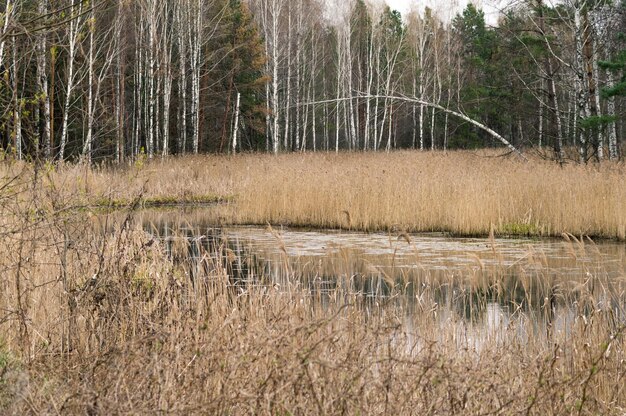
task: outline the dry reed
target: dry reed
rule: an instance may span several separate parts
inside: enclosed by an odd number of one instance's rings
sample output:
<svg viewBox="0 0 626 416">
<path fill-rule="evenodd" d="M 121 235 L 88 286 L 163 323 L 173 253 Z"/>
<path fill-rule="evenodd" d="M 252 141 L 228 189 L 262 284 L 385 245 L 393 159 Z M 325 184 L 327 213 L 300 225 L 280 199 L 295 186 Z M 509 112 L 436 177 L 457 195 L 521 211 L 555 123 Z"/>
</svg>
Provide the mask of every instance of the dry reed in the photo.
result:
<svg viewBox="0 0 626 416">
<path fill-rule="evenodd" d="M 357 414 L 623 414 L 626 409 L 623 321 L 610 308 L 599 308 L 595 281 L 583 281 L 577 288 L 576 320 L 567 333 L 552 335 L 548 343 L 530 338 L 522 342 L 517 337 L 460 348 L 456 340 L 461 318 L 452 316 L 441 326 L 439 305 L 433 304 L 408 325 L 403 307 L 380 301 L 364 306 L 357 294 L 331 290 L 324 306 L 298 283 L 297 271 L 289 268 L 293 289 L 233 284 L 227 263 L 235 260 L 221 243 L 200 251 L 201 264 L 188 260 L 189 239 L 178 238 L 169 257 L 162 241 L 145 233 L 135 222 L 132 210 L 121 220 L 70 209 L 82 195 L 76 190 L 59 188 L 57 179 L 50 181 L 47 174 L 28 172 L 3 178 L 0 205 L 0 413 L 7 414 Z M 314 156 L 317 168 L 329 169 L 315 181 L 309 167 L 291 180 L 289 176 L 301 163 L 289 157 L 293 164 L 279 175 L 280 159 L 256 157 L 196 159 L 191 167 L 201 173 L 231 167 L 230 175 L 223 172 L 212 190 L 232 192 L 258 186 L 259 211 L 251 212 L 253 195 L 238 195 L 238 221 L 253 220 L 246 216 L 278 217 L 318 206 L 313 199 L 289 205 L 283 198 L 298 194 L 297 183 L 316 183 L 319 188 L 304 193 L 310 198 L 328 198 L 316 202 L 336 204 L 338 226 L 344 201 L 377 201 L 371 208 L 376 216 L 402 209 L 398 202 L 373 199 L 358 193 L 327 195 L 325 180 L 343 170 L 336 162 L 356 162 L 332 188 L 348 192 L 348 184 L 340 183 L 361 169 L 368 173 L 375 168 L 366 162 L 371 156 Z M 380 172 L 379 198 L 401 192 Z M 279 177 L 287 186 L 274 189 L 274 208 L 262 208 Z M 363 226 L 364 214 L 350 204 L 351 218 Z M 512 333 L 533 325 L 522 319 L 506 330 Z M 245 166 L 249 161 L 251 172 L 266 171 L 265 182 L 248 174 Z M 321 211 L 313 211 L 323 226 L 334 225 Z M 497 280 L 469 284 L 478 293 L 481 284 L 493 287 Z M 417 157 L 402 154 L 389 156 L 387 161 Z M 180 179 L 191 173 L 180 164 L 177 169 Z M 422 183 L 423 178 L 416 176 L 397 181 Z M 375 179 L 350 184 L 358 189 Z M 209 189 L 199 185 L 190 186 L 190 192 Z M 109 185 L 121 178 L 108 176 Z"/>
<path fill-rule="evenodd" d="M 89 169 L 82 165 L 59 168 L 49 176 L 57 188 L 69 190 L 83 203 L 112 200 L 128 201 L 140 194 L 145 198 L 161 198 L 166 201 L 187 200 L 193 196 L 221 196 L 234 198 L 228 209 L 223 209 L 219 216 L 221 222 L 238 224 L 285 224 L 295 226 L 365 230 L 443 231 L 461 235 L 488 235 L 492 227 L 498 235 L 560 236 L 564 233 L 622 239 L 626 239 L 626 170 L 623 164 L 581 165 L 572 164 L 561 167 L 554 163 L 536 158 L 527 163 L 511 158 L 495 157 L 494 153 L 453 152 L 447 153 L 423 153 L 406 151 L 388 154 L 369 153 L 264 155 L 208 156 L 138 162 L 124 169 Z"/>
</svg>

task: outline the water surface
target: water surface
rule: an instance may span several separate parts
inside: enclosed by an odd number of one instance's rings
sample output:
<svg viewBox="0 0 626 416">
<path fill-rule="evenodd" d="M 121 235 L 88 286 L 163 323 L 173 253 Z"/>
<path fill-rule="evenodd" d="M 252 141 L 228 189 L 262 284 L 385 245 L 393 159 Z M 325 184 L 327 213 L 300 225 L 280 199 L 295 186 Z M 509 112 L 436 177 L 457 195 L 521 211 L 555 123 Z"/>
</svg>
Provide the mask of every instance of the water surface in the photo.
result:
<svg viewBox="0 0 626 416">
<path fill-rule="evenodd" d="M 188 245 L 188 256 L 196 262 L 215 260 L 228 271 L 234 286 L 243 291 L 252 286 L 262 286 L 278 292 L 299 289 L 317 298 L 322 307 L 330 302 L 349 302 L 359 298 L 366 314 L 393 310 L 409 329 L 426 317 L 453 331 L 445 331 L 458 343 L 476 346 L 487 340 L 497 340 L 513 337 L 523 341 L 538 334 L 546 337 L 556 333 L 566 334 L 577 321 L 600 311 L 609 311 L 618 324 L 625 321 L 626 289 L 626 244 L 617 242 L 570 238 L 564 239 L 453 238 L 440 234 L 369 233 L 338 231 L 315 231 L 284 228 L 215 226 L 215 221 L 194 215 L 188 218 L 163 213 L 144 217 L 144 229 L 164 240 L 168 250 L 182 239 Z"/>
</svg>

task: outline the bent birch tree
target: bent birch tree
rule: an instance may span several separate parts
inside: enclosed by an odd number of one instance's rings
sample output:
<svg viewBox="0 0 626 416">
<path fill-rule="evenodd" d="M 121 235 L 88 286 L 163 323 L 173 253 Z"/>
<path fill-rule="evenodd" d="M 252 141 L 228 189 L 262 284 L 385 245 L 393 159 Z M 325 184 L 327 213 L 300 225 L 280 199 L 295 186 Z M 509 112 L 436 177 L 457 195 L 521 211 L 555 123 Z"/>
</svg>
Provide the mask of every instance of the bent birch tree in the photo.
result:
<svg viewBox="0 0 626 416">
<path fill-rule="evenodd" d="M 441 105 L 416 98 L 404 96 L 378 95 L 363 95 L 365 96 L 339 98 L 331 100 L 324 100 L 297 104 L 300 106 L 306 106 L 330 103 L 353 100 L 359 98 L 393 100 L 407 102 L 438 110 L 443 112 L 460 118 L 486 132 L 506 146 L 510 151 L 516 154 L 525 161 L 529 160 L 515 147 L 501 135 L 492 129 L 485 125 L 458 111 L 453 110 L 446 108 Z"/>
</svg>

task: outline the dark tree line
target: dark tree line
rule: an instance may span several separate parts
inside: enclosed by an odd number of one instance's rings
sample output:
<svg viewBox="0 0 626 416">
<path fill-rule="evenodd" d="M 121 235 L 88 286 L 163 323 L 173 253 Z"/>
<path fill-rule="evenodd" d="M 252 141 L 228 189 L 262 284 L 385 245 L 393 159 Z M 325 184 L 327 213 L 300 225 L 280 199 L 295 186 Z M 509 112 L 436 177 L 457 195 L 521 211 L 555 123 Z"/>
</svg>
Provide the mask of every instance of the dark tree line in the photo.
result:
<svg viewBox="0 0 626 416">
<path fill-rule="evenodd" d="M 149 157 L 172 154 L 247 151 L 388 150 L 398 148 L 437 149 L 471 148 L 501 145 L 488 131 L 493 130 L 515 147 L 549 147 L 558 161 L 575 151 L 579 160 L 618 158 L 624 133 L 626 3 L 603 0 L 567 0 L 553 5 L 544 0 L 527 0 L 503 12 L 496 27 L 487 26 L 483 12 L 471 4 L 457 14 L 424 9 L 405 14 L 360 0 L 325 2 L 318 0 L 177 0 L 90 0 L 6 0 L 0 7 L 0 144 L 4 152 L 22 158 L 123 160 L 144 153 Z"/>
</svg>

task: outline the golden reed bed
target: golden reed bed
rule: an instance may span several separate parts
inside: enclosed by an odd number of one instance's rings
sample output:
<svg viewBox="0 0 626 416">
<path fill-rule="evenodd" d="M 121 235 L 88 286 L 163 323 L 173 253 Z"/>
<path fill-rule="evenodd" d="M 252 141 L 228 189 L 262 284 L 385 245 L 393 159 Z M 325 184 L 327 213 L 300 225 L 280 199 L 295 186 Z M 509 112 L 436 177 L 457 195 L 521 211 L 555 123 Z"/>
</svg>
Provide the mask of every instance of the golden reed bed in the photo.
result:
<svg viewBox="0 0 626 416">
<path fill-rule="evenodd" d="M 493 229 L 497 234 L 559 236 L 563 233 L 622 239 L 626 239 L 626 168 L 622 162 L 584 165 L 571 164 L 561 167 L 555 163 L 537 158 L 525 163 L 514 157 L 497 157 L 495 152 L 471 152 L 425 153 L 405 151 L 388 154 L 376 153 L 308 154 L 271 155 L 205 156 L 139 162 L 126 169 L 88 169 L 84 166 L 71 166 L 59 169 L 52 176 L 60 189 L 73 190 L 74 196 L 118 200 L 130 200 L 141 192 L 145 198 L 162 198 L 166 201 L 217 196 L 232 197 L 231 209 L 223 211 L 220 221 L 236 224 L 285 224 L 310 227 L 355 229 L 368 231 L 394 229 L 409 231 L 444 231 L 462 235 L 486 235 Z"/>
</svg>

